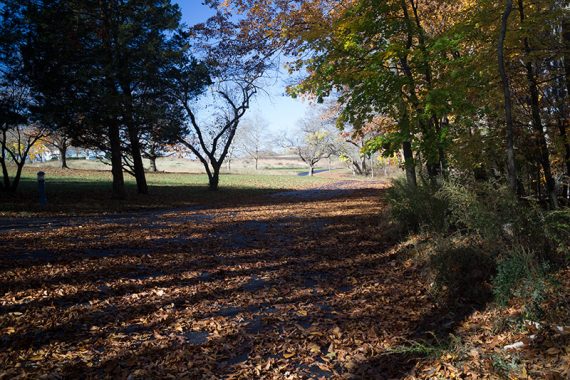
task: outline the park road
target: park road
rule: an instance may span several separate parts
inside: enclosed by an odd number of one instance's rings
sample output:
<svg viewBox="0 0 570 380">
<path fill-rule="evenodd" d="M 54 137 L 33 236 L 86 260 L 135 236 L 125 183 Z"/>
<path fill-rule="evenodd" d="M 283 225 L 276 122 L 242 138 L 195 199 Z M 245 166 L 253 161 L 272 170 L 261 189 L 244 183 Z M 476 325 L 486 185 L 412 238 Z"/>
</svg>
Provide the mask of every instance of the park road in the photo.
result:
<svg viewBox="0 0 570 380">
<path fill-rule="evenodd" d="M 46 375 L 61 378 L 166 378 L 310 378 L 345 378 L 352 376 L 371 378 L 372 374 L 397 375 L 409 367 L 378 355 L 383 348 L 413 333 L 417 325 L 430 311 L 430 304 L 418 286 L 418 274 L 401 266 L 391 246 L 396 242 L 387 233 L 382 196 L 386 184 L 366 181 L 344 181 L 314 189 L 280 193 L 241 203 L 189 209 L 168 210 L 95 217 L 3 222 L 0 258 L 0 325 L 2 329 L 0 360 L 0 373 L 6 377 Z"/>
</svg>

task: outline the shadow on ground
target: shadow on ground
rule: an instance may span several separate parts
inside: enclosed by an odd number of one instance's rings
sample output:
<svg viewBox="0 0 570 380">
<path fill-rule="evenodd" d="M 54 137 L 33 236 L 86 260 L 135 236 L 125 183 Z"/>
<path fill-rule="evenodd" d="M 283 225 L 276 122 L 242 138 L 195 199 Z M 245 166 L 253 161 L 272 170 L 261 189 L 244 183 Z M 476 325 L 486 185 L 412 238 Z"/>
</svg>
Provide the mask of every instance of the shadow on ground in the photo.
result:
<svg viewBox="0 0 570 380">
<path fill-rule="evenodd" d="M 282 378 L 294 373 L 302 378 L 335 378 L 347 374 L 357 378 L 396 377 L 412 369 L 417 358 L 378 355 L 386 348 L 405 340 L 424 336 L 443 324 L 442 338 L 466 315 L 467 310 L 443 314 L 429 301 L 418 273 L 403 266 L 392 248 L 397 242 L 384 225 L 378 188 L 345 189 L 341 187 L 303 193 L 292 192 L 206 207 L 62 220 L 40 221 L 43 226 L 6 224 L 0 243 L 0 325 L 4 332 L 0 340 L 0 367 L 8 376 L 49 374 L 65 377 L 121 377 L 138 378 L 161 377 L 220 378 L 232 376 L 240 378 Z"/>
</svg>

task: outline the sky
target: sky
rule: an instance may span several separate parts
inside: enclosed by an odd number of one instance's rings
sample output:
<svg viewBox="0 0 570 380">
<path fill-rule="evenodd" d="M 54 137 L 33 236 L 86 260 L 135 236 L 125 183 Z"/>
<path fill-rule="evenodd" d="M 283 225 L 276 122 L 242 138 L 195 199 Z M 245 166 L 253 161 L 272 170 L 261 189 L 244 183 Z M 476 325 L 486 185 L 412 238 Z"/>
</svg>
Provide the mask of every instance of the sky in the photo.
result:
<svg viewBox="0 0 570 380">
<path fill-rule="evenodd" d="M 250 109 L 245 117 L 253 119 L 256 115 L 260 115 L 263 120 L 267 121 L 268 125 L 268 131 L 273 134 L 278 135 L 296 128 L 298 120 L 303 118 L 305 114 L 310 107 L 308 103 L 297 99 L 293 99 L 285 95 L 285 83 L 288 78 L 284 70 L 280 70 L 281 72 L 276 78 L 270 80 L 268 86 L 264 88 L 264 92 L 258 94 L 252 103 Z M 191 25 L 204 21 L 214 13 L 210 8 L 202 4 L 202 0 L 176 0 L 175 2 L 180 6 L 184 22 Z"/>
</svg>

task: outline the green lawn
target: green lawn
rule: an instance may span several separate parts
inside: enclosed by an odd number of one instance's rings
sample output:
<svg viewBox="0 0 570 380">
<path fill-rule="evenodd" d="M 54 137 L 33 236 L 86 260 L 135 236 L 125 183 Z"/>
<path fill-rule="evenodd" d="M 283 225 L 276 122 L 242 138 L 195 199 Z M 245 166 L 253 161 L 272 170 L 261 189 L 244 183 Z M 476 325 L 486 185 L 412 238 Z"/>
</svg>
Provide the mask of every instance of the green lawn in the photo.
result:
<svg viewBox="0 0 570 380">
<path fill-rule="evenodd" d="M 26 168 L 18 193 L 10 196 L 1 193 L 0 208 L 0 216 L 22 216 L 40 214 L 86 214 L 106 212 L 117 212 L 137 209 L 178 207 L 205 204 L 212 205 L 242 200 L 247 201 L 254 201 L 256 197 L 275 192 L 310 187 L 331 181 L 331 179 L 320 177 L 301 177 L 294 175 L 239 174 L 223 174 L 220 179 L 220 189 L 216 193 L 207 189 L 208 180 L 206 175 L 181 173 L 148 173 L 149 195 L 137 195 L 134 179 L 127 174 L 126 178 L 128 196 L 125 201 L 111 200 L 111 174 L 107 171 L 79 170 L 63 170 L 52 168 L 45 168 L 48 205 L 45 209 L 38 208 L 36 174 L 39 168 Z"/>
</svg>

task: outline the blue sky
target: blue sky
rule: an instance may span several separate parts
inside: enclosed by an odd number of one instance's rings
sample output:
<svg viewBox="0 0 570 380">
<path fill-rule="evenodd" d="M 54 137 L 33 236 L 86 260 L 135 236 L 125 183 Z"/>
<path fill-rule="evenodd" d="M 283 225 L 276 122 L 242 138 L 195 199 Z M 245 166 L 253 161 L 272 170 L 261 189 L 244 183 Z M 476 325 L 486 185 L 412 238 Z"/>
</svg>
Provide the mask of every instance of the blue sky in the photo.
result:
<svg viewBox="0 0 570 380">
<path fill-rule="evenodd" d="M 282 71 L 276 79 L 271 81 L 271 83 L 265 90 L 268 94 L 262 93 L 257 96 L 246 116 L 246 118 L 259 115 L 269 123 L 268 128 L 270 132 L 278 135 L 285 131 L 295 129 L 298 120 L 302 118 L 310 106 L 307 102 L 303 102 L 299 100 L 293 99 L 285 95 L 285 82 L 288 78 L 282 69 Z M 202 4 L 202 0 L 176 0 L 180 7 L 183 15 L 183 21 L 190 25 L 204 21 L 213 14 L 212 10 L 208 7 Z"/>
</svg>

